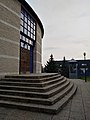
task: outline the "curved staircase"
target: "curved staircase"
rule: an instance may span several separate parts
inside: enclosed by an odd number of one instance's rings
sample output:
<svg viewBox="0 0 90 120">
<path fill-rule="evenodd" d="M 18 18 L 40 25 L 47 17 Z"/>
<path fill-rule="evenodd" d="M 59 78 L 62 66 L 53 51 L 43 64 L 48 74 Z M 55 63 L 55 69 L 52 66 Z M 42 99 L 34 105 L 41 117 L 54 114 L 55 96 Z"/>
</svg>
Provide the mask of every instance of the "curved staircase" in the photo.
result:
<svg viewBox="0 0 90 120">
<path fill-rule="evenodd" d="M 66 78 L 60 75 L 60 74 L 55 73 L 51 73 L 49 74 L 36 74 L 24 75 L 20 75 L 6 76 L 0 80 L 0 106 L 6 107 L 10 107 L 15 108 L 27 110 L 39 112 L 49 113 L 53 113 L 54 114 L 59 112 L 62 108 L 69 100 L 74 94 L 76 92 L 77 86 Z"/>
</svg>

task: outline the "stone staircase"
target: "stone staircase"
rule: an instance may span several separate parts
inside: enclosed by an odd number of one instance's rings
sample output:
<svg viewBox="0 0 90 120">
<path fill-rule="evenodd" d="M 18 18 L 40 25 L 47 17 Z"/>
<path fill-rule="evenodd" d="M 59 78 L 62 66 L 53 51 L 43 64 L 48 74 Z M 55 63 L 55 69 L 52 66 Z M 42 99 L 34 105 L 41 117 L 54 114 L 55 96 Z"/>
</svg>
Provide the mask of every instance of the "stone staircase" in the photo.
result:
<svg viewBox="0 0 90 120">
<path fill-rule="evenodd" d="M 39 112 L 50 113 L 55 114 L 59 112 L 62 108 L 69 100 L 74 94 L 75 93 L 77 88 L 75 84 L 74 84 L 66 78 L 60 75 L 60 74 L 55 73 L 49 74 L 35 74 L 25 75 L 21 75 L 5 76 L 4 78 L 0 79 L 0 106 L 6 107 L 10 107 L 14 108 L 27 110 Z"/>
</svg>

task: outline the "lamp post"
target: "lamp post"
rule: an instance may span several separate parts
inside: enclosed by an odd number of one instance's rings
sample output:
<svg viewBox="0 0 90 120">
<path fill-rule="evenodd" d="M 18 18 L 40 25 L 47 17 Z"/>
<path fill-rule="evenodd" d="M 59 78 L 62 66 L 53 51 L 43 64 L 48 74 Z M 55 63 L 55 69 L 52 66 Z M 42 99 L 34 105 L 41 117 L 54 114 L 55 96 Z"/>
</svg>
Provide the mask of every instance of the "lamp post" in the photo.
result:
<svg viewBox="0 0 90 120">
<path fill-rule="evenodd" d="M 85 62 L 86 58 L 86 53 L 85 52 L 83 53 L 84 57 L 84 62 L 85 74 L 85 82 L 87 82 L 86 75 L 86 66 Z"/>
</svg>

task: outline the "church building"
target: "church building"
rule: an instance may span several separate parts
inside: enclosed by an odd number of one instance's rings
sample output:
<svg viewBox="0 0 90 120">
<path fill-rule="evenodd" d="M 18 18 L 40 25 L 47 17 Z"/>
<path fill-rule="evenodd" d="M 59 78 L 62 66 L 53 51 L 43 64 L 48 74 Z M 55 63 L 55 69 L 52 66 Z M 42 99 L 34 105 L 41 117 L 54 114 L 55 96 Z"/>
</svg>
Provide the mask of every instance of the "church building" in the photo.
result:
<svg viewBox="0 0 90 120">
<path fill-rule="evenodd" d="M 42 55 L 42 40 L 44 33 L 44 29 L 41 21 L 38 16 L 28 3 L 24 0 L 0 0 L 0 75 L 17 74 L 37 73 L 41 73 Z"/>
</svg>

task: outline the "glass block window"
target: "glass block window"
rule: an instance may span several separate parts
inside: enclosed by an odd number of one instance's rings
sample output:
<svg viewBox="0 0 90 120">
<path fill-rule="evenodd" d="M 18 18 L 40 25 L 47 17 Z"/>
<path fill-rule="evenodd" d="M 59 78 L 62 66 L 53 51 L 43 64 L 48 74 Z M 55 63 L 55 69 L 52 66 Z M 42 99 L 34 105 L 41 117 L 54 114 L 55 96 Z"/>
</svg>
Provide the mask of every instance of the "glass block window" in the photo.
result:
<svg viewBox="0 0 90 120">
<path fill-rule="evenodd" d="M 21 42 L 21 47 L 26 49 L 30 50 L 30 46 L 33 46 L 34 44 L 32 40 L 22 35 L 20 35 L 20 42 L 21 40 L 20 44 Z"/>
<path fill-rule="evenodd" d="M 36 38 L 36 23 L 32 16 L 23 8 L 21 10 L 21 16 L 20 29 L 20 33 L 21 47 L 22 47 L 29 50 L 31 45 L 33 45 L 34 42 Z"/>
</svg>

